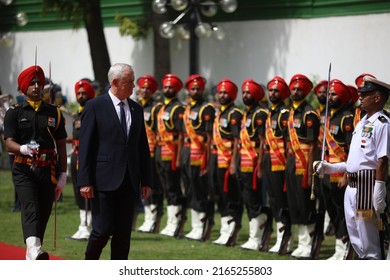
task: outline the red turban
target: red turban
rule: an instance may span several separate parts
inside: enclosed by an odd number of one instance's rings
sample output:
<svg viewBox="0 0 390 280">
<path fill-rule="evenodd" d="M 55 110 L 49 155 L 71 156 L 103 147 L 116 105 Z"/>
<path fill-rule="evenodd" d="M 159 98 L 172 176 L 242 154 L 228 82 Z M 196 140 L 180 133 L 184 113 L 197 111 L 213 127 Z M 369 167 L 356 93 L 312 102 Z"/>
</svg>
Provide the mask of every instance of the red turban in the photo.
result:
<svg viewBox="0 0 390 280">
<path fill-rule="evenodd" d="M 183 85 L 181 80 L 174 74 L 167 74 L 163 77 L 162 81 L 163 87 L 168 86 L 172 86 L 175 90 L 177 94 L 181 89 Z"/>
<path fill-rule="evenodd" d="M 152 94 L 157 90 L 158 84 L 156 80 L 152 75 L 147 74 L 139 78 L 137 82 L 138 86 L 138 87 L 143 88 L 141 87 L 147 86 L 150 90 Z"/>
<path fill-rule="evenodd" d="M 314 91 L 314 93 L 317 94 L 317 93 L 320 89 L 321 87 L 325 87 L 325 89 L 327 89 L 328 83 L 326 80 L 322 80 L 315 86 Z"/>
<path fill-rule="evenodd" d="M 269 90 L 276 85 L 277 89 L 279 90 L 281 99 L 284 100 L 290 95 L 290 90 L 287 84 L 283 78 L 279 76 L 276 76 L 270 80 L 267 85 L 267 89 Z"/>
<path fill-rule="evenodd" d="M 80 88 L 83 88 L 85 91 L 87 95 L 88 99 L 91 99 L 95 97 L 95 91 L 93 87 L 88 81 L 84 80 L 79 80 L 81 81 L 76 82 L 75 87 L 75 94 L 77 95 L 78 92 Z"/>
<path fill-rule="evenodd" d="M 341 102 L 344 104 L 348 103 L 349 99 L 351 99 L 351 94 L 349 88 L 341 81 L 337 79 L 334 79 L 330 81 L 330 89 L 334 89 L 334 90 L 339 98 L 340 98 Z"/>
<path fill-rule="evenodd" d="M 31 66 L 27 68 L 20 73 L 18 77 L 18 87 L 25 95 L 31 82 L 34 78 L 36 74 L 41 83 L 42 87 L 43 88 L 45 84 L 45 76 L 43 71 L 41 67 L 37 65 L 38 66 Z"/>
<path fill-rule="evenodd" d="M 358 92 L 356 87 L 352 85 L 347 85 L 350 91 L 351 97 L 354 102 L 356 102 L 358 100 L 359 96 Z"/>
<path fill-rule="evenodd" d="M 305 96 L 307 96 L 310 92 L 313 87 L 313 85 L 311 81 L 304 75 L 300 74 L 296 74 L 291 78 L 289 87 L 292 92 L 292 89 L 297 86 L 304 92 Z"/>
<path fill-rule="evenodd" d="M 359 88 L 360 88 L 364 86 L 364 79 L 363 81 L 364 76 L 369 76 L 376 79 L 376 77 L 371 74 L 364 73 L 360 75 L 355 79 L 355 83 L 358 89 Z"/>
<path fill-rule="evenodd" d="M 224 78 L 218 83 L 217 87 L 217 91 L 220 92 L 221 90 L 225 90 L 229 96 L 233 101 L 235 100 L 237 96 L 238 90 L 237 86 L 230 80 L 226 78 Z"/>
<path fill-rule="evenodd" d="M 257 83 L 252 79 L 245 79 L 242 85 L 242 91 L 249 91 L 253 98 L 258 101 L 262 100 L 265 94 L 263 88 Z"/>
<path fill-rule="evenodd" d="M 204 92 L 206 81 L 206 79 L 202 77 L 202 76 L 198 74 L 194 74 L 187 78 L 186 82 L 186 86 L 185 84 L 187 90 L 190 90 L 194 85 L 198 85 L 202 92 L 203 90 Z"/>
</svg>

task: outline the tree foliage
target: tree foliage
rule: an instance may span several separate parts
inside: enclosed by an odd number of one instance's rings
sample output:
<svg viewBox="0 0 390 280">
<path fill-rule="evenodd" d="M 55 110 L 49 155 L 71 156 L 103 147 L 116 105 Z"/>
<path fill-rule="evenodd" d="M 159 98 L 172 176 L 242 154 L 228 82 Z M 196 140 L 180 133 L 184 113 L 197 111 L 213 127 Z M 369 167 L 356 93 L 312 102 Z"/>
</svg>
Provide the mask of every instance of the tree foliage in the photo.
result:
<svg viewBox="0 0 390 280">
<path fill-rule="evenodd" d="M 120 14 L 116 15 L 115 19 L 120 25 L 119 30 L 121 35 L 124 36 L 131 36 L 135 41 L 139 40 L 146 39 L 148 35 L 150 29 L 152 25 L 150 23 L 150 19 L 149 21 L 144 19 L 135 19 L 133 20 L 128 17 L 125 17 Z"/>
<path fill-rule="evenodd" d="M 89 12 L 91 9 L 91 4 L 97 0 L 43 0 L 42 3 L 43 12 L 46 13 L 52 11 L 56 11 L 59 17 L 68 20 L 73 20 L 73 27 L 77 29 L 83 24 L 83 22 L 87 21 L 89 16 Z M 96 1 L 99 2 L 101 1 Z"/>
</svg>

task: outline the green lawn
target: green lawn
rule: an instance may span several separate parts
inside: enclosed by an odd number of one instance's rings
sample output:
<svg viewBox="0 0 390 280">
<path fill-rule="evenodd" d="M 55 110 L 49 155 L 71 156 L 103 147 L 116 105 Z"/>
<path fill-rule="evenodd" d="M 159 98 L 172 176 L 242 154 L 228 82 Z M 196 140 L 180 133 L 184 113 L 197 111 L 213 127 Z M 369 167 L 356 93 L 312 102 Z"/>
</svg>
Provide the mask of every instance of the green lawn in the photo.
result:
<svg viewBox="0 0 390 280">
<path fill-rule="evenodd" d="M 133 232 L 131 250 L 129 258 L 136 260 L 265 260 L 290 259 L 290 256 L 281 256 L 264 252 L 242 250 L 239 245 L 244 243 L 247 239 L 248 231 L 248 220 L 244 213 L 243 226 L 239 234 L 238 243 L 235 247 L 225 247 L 212 244 L 211 241 L 203 242 L 191 241 L 184 239 L 176 239 L 167 237 L 157 234 L 149 234 Z M 66 259 L 77 260 L 83 259 L 86 242 L 64 240 L 66 236 L 70 236 L 76 231 L 79 221 L 79 214 L 74 199 L 72 186 L 68 183 L 64 191 L 63 200 L 57 203 L 57 234 L 56 247 L 54 250 L 54 207 L 47 229 L 45 236 L 44 248 L 50 253 Z M 0 241 L 10 244 L 24 246 L 21 229 L 20 212 L 11 212 L 13 205 L 13 186 L 11 178 L 11 174 L 9 170 L 0 170 Z M 333 254 L 334 242 L 334 237 L 326 237 L 320 255 L 320 259 L 325 259 Z M 211 240 L 215 240 L 219 235 L 219 222 L 220 218 L 218 213 L 215 218 L 216 225 L 214 226 Z M 110 259 L 110 247 L 108 243 L 102 254 L 101 259 Z M 143 222 L 143 215 L 139 214 L 137 221 L 137 227 Z M 186 234 L 190 229 L 190 219 L 188 219 L 185 229 Z M 275 232 L 272 237 L 271 246 L 275 240 Z M 165 219 L 163 219 L 162 226 L 165 226 Z"/>
</svg>

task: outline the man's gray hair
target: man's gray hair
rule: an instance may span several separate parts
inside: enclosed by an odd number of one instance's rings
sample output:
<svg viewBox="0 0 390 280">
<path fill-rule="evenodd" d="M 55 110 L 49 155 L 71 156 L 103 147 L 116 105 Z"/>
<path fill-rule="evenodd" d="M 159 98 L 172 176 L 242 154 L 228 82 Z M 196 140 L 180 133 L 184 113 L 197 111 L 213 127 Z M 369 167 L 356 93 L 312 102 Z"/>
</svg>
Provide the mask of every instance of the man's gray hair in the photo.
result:
<svg viewBox="0 0 390 280">
<path fill-rule="evenodd" d="M 123 63 L 116 63 L 111 66 L 108 72 L 108 80 L 110 85 L 112 85 L 112 83 L 113 79 L 120 78 L 122 77 L 125 70 L 128 70 L 133 71 L 132 65 L 131 67 L 130 65 Z"/>
</svg>

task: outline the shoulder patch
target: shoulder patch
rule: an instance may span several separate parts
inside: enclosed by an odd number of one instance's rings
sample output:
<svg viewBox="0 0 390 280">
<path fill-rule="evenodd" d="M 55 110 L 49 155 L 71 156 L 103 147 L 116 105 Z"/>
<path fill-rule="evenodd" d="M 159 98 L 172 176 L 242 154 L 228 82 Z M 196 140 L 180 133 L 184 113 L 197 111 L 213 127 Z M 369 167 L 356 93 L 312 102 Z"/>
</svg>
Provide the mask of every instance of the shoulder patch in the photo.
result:
<svg viewBox="0 0 390 280">
<path fill-rule="evenodd" d="M 377 118 L 383 123 L 387 123 L 387 119 L 382 115 Z"/>
</svg>

